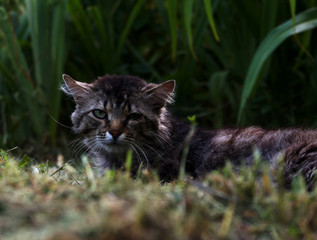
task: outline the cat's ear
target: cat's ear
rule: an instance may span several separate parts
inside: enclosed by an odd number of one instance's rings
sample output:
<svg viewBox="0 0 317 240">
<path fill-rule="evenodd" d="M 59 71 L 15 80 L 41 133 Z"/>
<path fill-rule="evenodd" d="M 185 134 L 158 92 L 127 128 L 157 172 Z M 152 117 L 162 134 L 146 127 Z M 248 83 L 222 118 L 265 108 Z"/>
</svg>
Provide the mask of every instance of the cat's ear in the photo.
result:
<svg viewBox="0 0 317 240">
<path fill-rule="evenodd" d="M 160 84 L 149 84 L 141 90 L 145 92 L 145 97 L 152 106 L 157 109 L 160 109 L 166 105 L 166 103 L 173 103 L 173 98 L 176 82 L 175 80 L 169 80 L 165 82 Z"/>
<path fill-rule="evenodd" d="M 62 77 L 64 81 L 64 83 L 61 88 L 66 94 L 73 96 L 74 99 L 76 103 L 80 102 L 80 100 L 84 98 L 90 90 L 89 84 L 87 83 L 80 82 L 75 80 L 68 75 L 67 74 L 63 74 Z"/>
</svg>

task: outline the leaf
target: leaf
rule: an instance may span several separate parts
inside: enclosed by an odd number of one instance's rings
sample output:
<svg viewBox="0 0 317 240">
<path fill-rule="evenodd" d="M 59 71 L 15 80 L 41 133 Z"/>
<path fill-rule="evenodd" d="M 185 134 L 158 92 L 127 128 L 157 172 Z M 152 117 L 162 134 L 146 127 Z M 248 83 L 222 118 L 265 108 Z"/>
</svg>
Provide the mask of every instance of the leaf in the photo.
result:
<svg viewBox="0 0 317 240">
<path fill-rule="evenodd" d="M 156 79 L 160 82 L 162 81 L 162 79 L 158 72 L 152 67 L 150 63 L 147 62 L 144 58 L 130 42 L 130 41 L 127 40 L 126 44 L 129 49 L 131 52 L 135 57 L 135 58 L 139 60 L 143 66 L 147 68 Z"/>
<path fill-rule="evenodd" d="M 132 165 L 133 162 L 132 157 L 132 151 L 130 148 L 127 152 L 126 156 L 125 167 L 128 173 L 129 172 L 130 172 Z"/>
<path fill-rule="evenodd" d="M 175 62 L 176 59 L 177 45 L 177 27 L 178 23 L 177 18 L 177 0 L 168 0 L 167 3 L 167 8 L 169 21 L 170 29 L 172 44 L 172 58 Z"/>
<path fill-rule="evenodd" d="M 191 125 L 196 125 L 196 115 L 191 115 L 193 116 L 187 116 L 187 119 L 190 121 Z"/>
<path fill-rule="evenodd" d="M 5 165 L 7 163 L 8 159 L 7 152 L 1 149 L 0 150 L 0 163 L 1 165 Z"/>
<path fill-rule="evenodd" d="M 88 16 L 85 12 L 83 6 L 79 0 L 69 0 L 68 3 L 67 7 L 68 11 L 79 34 L 78 33 L 81 43 L 84 45 L 87 55 L 89 55 L 89 59 L 94 62 L 94 65 L 98 66 L 98 61 L 99 59 L 95 56 L 99 56 L 98 51 L 93 41 L 88 37 L 86 36 L 94 36 L 92 26 L 92 24 L 90 24 Z"/>
<path fill-rule="evenodd" d="M 203 0 L 205 7 L 205 9 L 208 19 L 211 29 L 216 40 L 216 41 L 220 41 L 219 37 L 214 20 L 212 12 L 212 7 L 211 0 Z"/>
<path fill-rule="evenodd" d="M 213 126 L 217 128 L 221 127 L 223 124 L 223 96 L 228 92 L 229 88 L 230 87 L 226 86 L 227 79 L 229 72 L 227 71 L 217 71 L 219 72 L 214 72 L 210 78 L 208 84 L 210 99 L 215 105 L 217 109 L 214 114 L 215 114 L 213 118 Z M 230 95 L 232 94 L 227 94 Z"/>
<path fill-rule="evenodd" d="M 189 46 L 191 53 L 195 60 L 197 60 L 197 57 L 195 53 L 193 42 L 193 36 L 192 32 L 191 23 L 193 7 L 194 0 L 187 0 L 183 1 L 183 10 L 184 24 Z"/>
<path fill-rule="evenodd" d="M 234 215 L 235 209 L 235 204 L 233 203 L 229 203 L 229 204 L 224 213 L 224 214 L 219 230 L 218 235 L 220 239 L 223 239 L 228 238 L 228 234 L 231 226 Z"/>
<path fill-rule="evenodd" d="M 22 51 L 21 47 L 18 43 L 18 40 L 14 29 L 12 20 L 4 8 L 0 7 L 0 27 L 1 42 L 6 49 L 6 54 L 7 60 L 12 66 L 15 71 L 13 77 L 14 81 L 17 81 L 21 90 L 23 93 L 23 99 L 27 107 L 33 125 L 32 129 L 37 137 L 42 134 L 42 126 L 43 128 L 42 119 L 42 115 L 40 114 L 38 100 L 37 102 L 33 101 L 35 100 L 34 94 L 37 89 L 33 80 L 30 76 L 26 59 Z"/>
<path fill-rule="evenodd" d="M 290 0 L 290 7 L 292 19 L 293 26 L 295 27 L 296 19 L 295 20 L 296 15 L 295 17 L 296 13 L 296 0 Z"/>
<path fill-rule="evenodd" d="M 29 165 L 32 161 L 30 157 L 25 154 L 22 159 L 18 164 L 18 167 L 23 170 L 28 166 L 26 165 Z"/>
<path fill-rule="evenodd" d="M 51 61 L 50 66 L 53 69 L 52 76 L 49 83 L 47 83 L 50 87 L 47 95 L 49 96 L 48 102 L 49 106 L 49 112 L 51 116 L 49 119 L 49 129 L 52 145 L 54 145 L 55 141 L 57 126 L 56 119 L 58 119 L 60 111 L 61 95 L 61 91 L 59 90 L 60 82 L 60 77 L 63 72 L 65 59 L 65 27 L 64 20 L 65 22 L 66 3 L 65 1 L 61 1 L 55 4 L 52 19 L 52 29 L 50 33 L 51 42 L 50 53 L 51 57 Z"/>
<path fill-rule="evenodd" d="M 95 177 L 93 173 L 93 171 L 89 163 L 87 156 L 82 156 L 82 161 L 86 175 L 86 181 L 88 185 L 90 188 L 89 190 L 92 192 L 94 192 L 96 188 L 96 181 Z"/>
<path fill-rule="evenodd" d="M 95 37 L 99 39 L 100 43 L 99 42 L 98 47 L 99 51 L 103 54 L 98 54 L 99 61 L 103 63 L 107 63 L 105 65 L 105 72 L 111 72 L 113 62 L 112 59 L 112 55 L 110 43 L 110 38 L 107 34 L 107 29 L 103 21 L 105 16 L 101 13 L 100 9 L 98 6 L 94 6 L 87 9 L 88 12 L 90 17 L 93 21 L 96 27 L 95 32 L 96 30 Z"/>
<path fill-rule="evenodd" d="M 116 53 L 116 56 L 117 60 L 119 59 L 122 51 L 123 45 L 124 45 L 131 28 L 135 20 L 138 15 L 145 0 L 138 0 L 134 7 L 133 8 L 130 15 L 122 32 L 120 36 L 120 38 Z"/>
<path fill-rule="evenodd" d="M 305 11 L 301 13 L 296 16 L 296 22 L 295 29 L 293 28 L 292 19 L 285 22 L 272 30 L 262 42 L 255 53 L 248 70 L 247 75 L 244 82 L 240 104 L 237 122 L 240 123 L 242 122 L 242 118 L 246 107 L 247 102 L 252 94 L 255 92 L 255 89 L 260 80 L 259 78 L 259 74 L 268 58 L 279 45 L 286 39 L 294 34 L 296 34 L 315 28 L 317 25 L 317 8 L 312 8 L 312 9 Z"/>
<path fill-rule="evenodd" d="M 42 135 L 48 121 L 49 129 L 48 127 L 51 140 L 53 146 L 55 142 L 56 130 L 57 125 L 55 119 L 57 119 L 60 111 L 61 92 L 59 88 L 65 60 L 65 23 L 66 1 L 57 1 L 57 2 L 41 0 L 26 0 L 26 16 L 30 24 L 30 32 L 32 40 L 32 51 L 34 58 L 36 87 L 43 93 L 43 98 L 44 106 L 47 107 L 48 115 L 45 110 L 36 116 L 43 118 L 41 129 L 42 129 Z"/>
<path fill-rule="evenodd" d="M 260 31 L 260 40 L 263 40 L 268 33 L 276 26 L 276 21 L 279 13 L 278 11 L 280 2 L 275 0 L 266 0 L 265 2 L 264 0 L 261 9 L 261 14 Z"/>
</svg>

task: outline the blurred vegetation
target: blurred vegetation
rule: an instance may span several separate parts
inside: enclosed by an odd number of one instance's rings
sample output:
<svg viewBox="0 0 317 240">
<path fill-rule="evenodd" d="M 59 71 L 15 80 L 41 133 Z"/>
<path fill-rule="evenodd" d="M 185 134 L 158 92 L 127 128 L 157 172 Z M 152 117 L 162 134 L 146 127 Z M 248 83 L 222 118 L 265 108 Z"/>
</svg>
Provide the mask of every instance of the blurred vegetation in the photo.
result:
<svg viewBox="0 0 317 240">
<path fill-rule="evenodd" d="M 68 73 L 76 79 L 89 82 L 96 77 L 106 73 L 136 75 L 153 82 L 160 82 L 172 78 L 177 80 L 177 97 L 174 109 L 181 116 L 196 114 L 199 124 L 212 128 L 238 124 L 243 125 L 255 124 L 267 127 L 282 127 L 294 125 L 317 127 L 317 54 L 316 37 L 317 15 L 316 0 L 302 1 L 288 0 L 260 0 L 256 1 L 244 0 L 190 0 L 186 1 L 168 0 L 106 0 L 70 0 L 66 1 L 54 0 L 0 0 L 0 147 L 12 147 L 25 143 L 32 138 L 45 143 L 56 144 L 56 132 L 66 131 L 56 121 L 69 125 L 69 116 L 73 108 L 73 103 L 67 99 L 62 98 L 59 88 L 62 72 Z"/>
<path fill-rule="evenodd" d="M 229 164 L 222 170 L 210 173 L 202 183 L 191 180 L 181 180 L 163 186 L 153 172 L 142 171 L 137 179 L 132 181 L 128 172 L 108 171 L 104 178 L 94 178 L 91 167 L 83 157 L 83 168 L 74 169 L 70 164 L 63 164 L 61 160 L 58 165 L 49 167 L 44 164 L 36 164 L 26 156 L 19 162 L 9 156 L 7 152 L 0 150 L 0 238 L 4 240 L 16 240 L 65 239 L 69 240 L 102 239 L 217 239 L 317 239 L 317 188 L 312 192 L 306 192 L 304 180 L 299 177 L 293 182 L 292 191 L 287 191 L 279 186 L 279 181 L 273 183 L 270 176 L 281 174 L 272 172 L 266 165 L 256 164 L 251 167 L 244 167 L 238 174 Z"/>
</svg>

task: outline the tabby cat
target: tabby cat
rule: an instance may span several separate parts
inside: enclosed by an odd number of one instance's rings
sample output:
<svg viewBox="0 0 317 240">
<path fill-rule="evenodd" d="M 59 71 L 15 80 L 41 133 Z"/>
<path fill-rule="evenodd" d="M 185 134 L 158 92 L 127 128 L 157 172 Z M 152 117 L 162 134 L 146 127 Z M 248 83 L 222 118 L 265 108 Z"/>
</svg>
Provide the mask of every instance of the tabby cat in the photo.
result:
<svg viewBox="0 0 317 240">
<path fill-rule="evenodd" d="M 80 135 L 89 152 L 95 160 L 95 166 L 102 172 L 108 168 L 122 168 L 126 158 L 126 153 L 130 148 L 133 152 L 132 172 L 136 172 L 140 165 L 149 169 L 156 169 L 161 179 L 167 181 L 175 179 L 178 175 L 186 138 L 190 130 L 190 124 L 176 119 L 167 109 L 166 105 L 173 102 L 173 95 L 175 87 L 175 80 L 170 80 L 160 84 L 148 83 L 142 79 L 132 76 L 125 76 L 107 75 L 99 78 L 90 84 L 76 81 L 64 73 L 63 78 L 65 83 L 62 88 L 64 92 L 72 96 L 76 104 L 76 109 L 71 116 L 74 132 Z M 190 139 L 189 150 L 187 155 L 185 169 L 188 174 L 194 177 L 200 177 L 214 169 L 224 166 L 226 160 L 230 160 L 233 164 L 252 164 L 254 147 L 258 149 L 263 159 L 269 162 L 273 166 L 277 164 L 277 160 L 282 154 L 285 159 L 284 174 L 285 186 L 289 187 L 292 179 L 300 173 L 304 176 L 308 189 L 312 189 L 315 179 L 315 172 L 317 165 L 317 130 L 288 129 L 282 130 L 265 130 L 261 128 L 252 126 L 247 128 L 208 130 L 197 128 Z"/>
</svg>

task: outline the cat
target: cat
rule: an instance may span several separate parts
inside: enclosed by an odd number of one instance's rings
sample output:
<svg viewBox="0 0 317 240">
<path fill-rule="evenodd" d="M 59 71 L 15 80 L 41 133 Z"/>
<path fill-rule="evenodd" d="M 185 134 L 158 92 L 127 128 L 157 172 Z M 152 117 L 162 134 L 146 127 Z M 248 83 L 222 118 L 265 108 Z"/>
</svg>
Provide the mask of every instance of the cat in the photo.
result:
<svg viewBox="0 0 317 240">
<path fill-rule="evenodd" d="M 102 172 L 109 168 L 123 168 L 127 152 L 130 148 L 133 154 L 131 171 L 135 173 L 141 165 L 149 169 L 156 169 L 162 181 L 171 181 L 178 176 L 185 146 L 191 127 L 190 122 L 180 121 L 172 115 L 166 106 L 174 101 L 175 80 L 170 80 L 160 84 L 148 83 L 139 77 L 129 76 L 107 75 L 103 77 L 99 77 L 92 83 L 79 82 L 64 73 L 63 77 L 64 83 L 62 88 L 65 93 L 72 96 L 76 104 L 76 108 L 71 117 L 73 125 L 72 130 L 81 136 L 83 143 L 94 160 L 94 165 Z M 314 172 L 317 167 L 317 130 L 292 129 L 276 130 L 266 130 L 259 127 L 252 126 L 244 128 L 208 130 L 201 128 L 196 128 L 188 143 L 188 153 L 186 157 L 185 170 L 189 175 L 195 178 L 200 178 L 210 171 L 224 166 L 227 160 L 236 165 L 244 164 L 249 165 L 253 163 L 254 149 L 257 148 L 262 158 L 273 166 L 278 166 L 277 160 L 283 156 L 285 160 L 283 176 L 285 186 L 290 188 L 292 179 L 299 174 L 303 175 L 308 189 L 312 189 L 316 178 Z"/>
</svg>

